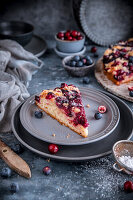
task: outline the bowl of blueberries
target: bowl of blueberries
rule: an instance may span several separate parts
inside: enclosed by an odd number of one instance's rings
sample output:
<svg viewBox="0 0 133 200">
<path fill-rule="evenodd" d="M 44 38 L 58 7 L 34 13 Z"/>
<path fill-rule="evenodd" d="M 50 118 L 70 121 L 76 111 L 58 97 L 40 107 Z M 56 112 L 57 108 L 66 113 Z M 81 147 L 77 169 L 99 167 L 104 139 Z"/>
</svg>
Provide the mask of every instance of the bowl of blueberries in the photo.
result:
<svg viewBox="0 0 133 200">
<path fill-rule="evenodd" d="M 56 47 L 60 52 L 71 53 L 76 53 L 82 50 L 84 46 L 85 39 L 85 35 L 82 33 L 78 31 L 74 30 L 69 30 L 65 31 L 62 31 L 58 32 L 55 36 L 56 43 Z"/>
<path fill-rule="evenodd" d="M 63 66 L 68 73 L 69 73 L 73 76 L 81 77 L 87 75 L 91 68 L 92 69 L 94 67 L 95 63 L 91 58 L 89 55 L 78 55 L 74 56 L 69 56 L 65 57 L 62 61 Z"/>
</svg>

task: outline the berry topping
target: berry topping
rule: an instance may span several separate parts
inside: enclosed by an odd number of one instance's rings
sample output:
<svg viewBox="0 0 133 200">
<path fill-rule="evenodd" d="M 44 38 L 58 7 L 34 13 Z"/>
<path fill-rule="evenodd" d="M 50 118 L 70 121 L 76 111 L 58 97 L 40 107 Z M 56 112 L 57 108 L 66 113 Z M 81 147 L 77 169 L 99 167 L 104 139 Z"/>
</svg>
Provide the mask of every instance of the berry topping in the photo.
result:
<svg viewBox="0 0 133 200">
<path fill-rule="evenodd" d="M 62 88 L 69 86 L 65 83 L 61 83 L 61 88 Z"/>
<path fill-rule="evenodd" d="M 11 183 L 10 188 L 11 193 L 15 193 L 19 191 L 19 187 L 18 183 Z"/>
<path fill-rule="evenodd" d="M 133 86 L 129 86 L 128 89 L 129 91 L 133 91 Z"/>
<path fill-rule="evenodd" d="M 131 181 L 126 181 L 124 184 L 124 191 L 129 192 L 133 192 L 133 182 Z"/>
<path fill-rule="evenodd" d="M 40 101 L 40 97 L 39 96 L 35 96 L 35 99 L 38 103 Z"/>
<path fill-rule="evenodd" d="M 10 168 L 6 167 L 4 168 L 2 168 L 1 175 L 1 177 L 5 178 L 9 178 L 12 174 L 12 170 Z"/>
<path fill-rule="evenodd" d="M 129 68 L 130 71 L 133 72 L 133 65 L 130 65 Z M 130 64 L 130 63 L 129 62 L 129 64 Z"/>
<path fill-rule="evenodd" d="M 102 114 L 106 112 L 106 107 L 102 105 L 98 107 L 98 108 L 99 113 L 103 113 Z"/>
<path fill-rule="evenodd" d="M 133 97 L 133 91 L 129 91 L 130 98 L 131 97 Z"/>
<path fill-rule="evenodd" d="M 97 48 L 96 47 L 92 47 L 91 49 L 91 53 L 95 53 L 97 50 Z"/>
<path fill-rule="evenodd" d="M 129 62 L 132 63 L 133 63 L 133 56 L 129 56 Z"/>
<path fill-rule="evenodd" d="M 15 153 L 20 154 L 24 152 L 24 149 L 21 144 L 13 144 L 11 148 Z"/>
<path fill-rule="evenodd" d="M 102 118 L 102 114 L 98 112 L 97 113 L 96 112 L 94 116 L 96 120 L 98 120 Z"/>
<path fill-rule="evenodd" d="M 49 92 L 46 97 L 46 99 L 51 99 L 56 96 L 53 94 L 55 93 Z"/>
<path fill-rule="evenodd" d="M 45 175 L 49 175 L 51 172 L 51 168 L 48 166 L 47 166 L 43 168 L 43 172 Z"/>
<path fill-rule="evenodd" d="M 85 84 L 89 84 L 90 80 L 88 77 L 84 77 L 83 80 L 84 85 Z"/>
<path fill-rule="evenodd" d="M 57 145 L 55 144 L 49 144 L 48 149 L 51 154 L 53 154 L 57 153 L 59 149 Z"/>
<path fill-rule="evenodd" d="M 39 119 L 42 118 L 43 114 L 42 111 L 35 111 L 34 113 L 35 117 Z"/>
<path fill-rule="evenodd" d="M 116 66 L 120 64 L 120 62 L 119 61 L 115 61 L 112 65 L 112 66 Z"/>
<path fill-rule="evenodd" d="M 128 64 L 127 62 L 124 62 L 123 65 L 124 66 L 126 67 Z"/>
</svg>

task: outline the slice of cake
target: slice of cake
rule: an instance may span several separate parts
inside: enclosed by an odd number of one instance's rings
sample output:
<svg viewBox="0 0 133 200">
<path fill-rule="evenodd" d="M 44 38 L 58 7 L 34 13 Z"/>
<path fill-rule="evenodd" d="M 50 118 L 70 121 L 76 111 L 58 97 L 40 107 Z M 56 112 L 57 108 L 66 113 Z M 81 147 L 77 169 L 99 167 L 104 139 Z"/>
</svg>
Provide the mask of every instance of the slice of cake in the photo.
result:
<svg viewBox="0 0 133 200">
<path fill-rule="evenodd" d="M 125 41 L 120 42 L 117 44 L 106 50 L 103 57 L 103 69 L 108 78 L 109 79 L 117 85 L 119 85 L 130 81 L 133 80 L 133 38 L 129 39 L 130 40 L 123 42 Z"/>
<path fill-rule="evenodd" d="M 88 135 L 88 122 L 86 118 L 84 107 L 82 101 L 80 92 L 78 88 L 73 85 L 68 85 L 64 83 L 62 83 L 60 88 L 56 88 L 53 90 L 43 90 L 41 94 L 40 95 L 35 97 L 35 101 L 38 107 L 45 111 L 48 114 L 52 117 L 59 121 L 62 124 L 68 127 L 77 133 L 84 137 L 87 137 Z"/>
</svg>

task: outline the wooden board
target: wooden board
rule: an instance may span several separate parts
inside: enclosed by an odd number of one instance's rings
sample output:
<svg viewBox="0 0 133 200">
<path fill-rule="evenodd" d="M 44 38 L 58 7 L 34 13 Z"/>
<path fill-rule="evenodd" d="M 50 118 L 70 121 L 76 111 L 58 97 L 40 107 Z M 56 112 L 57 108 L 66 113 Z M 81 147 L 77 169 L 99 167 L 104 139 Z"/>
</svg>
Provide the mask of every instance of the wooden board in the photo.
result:
<svg viewBox="0 0 133 200">
<path fill-rule="evenodd" d="M 108 91 L 126 100 L 133 102 L 133 97 L 130 97 L 129 94 L 128 88 L 129 86 L 133 86 L 133 81 L 132 81 L 128 83 L 123 84 L 119 86 L 115 85 L 112 81 L 108 79 L 106 75 L 104 74 L 103 69 L 103 65 L 101 57 L 96 64 L 95 75 L 96 78 L 99 83 Z"/>
</svg>

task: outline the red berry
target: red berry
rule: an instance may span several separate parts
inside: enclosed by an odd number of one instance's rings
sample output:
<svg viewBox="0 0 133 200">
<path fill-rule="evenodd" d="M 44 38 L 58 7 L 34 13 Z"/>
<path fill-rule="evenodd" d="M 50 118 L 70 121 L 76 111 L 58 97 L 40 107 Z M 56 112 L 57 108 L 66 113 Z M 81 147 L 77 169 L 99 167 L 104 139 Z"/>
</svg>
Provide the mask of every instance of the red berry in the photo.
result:
<svg viewBox="0 0 133 200">
<path fill-rule="evenodd" d="M 66 39 L 67 38 L 70 36 L 70 32 L 66 32 L 65 35 Z"/>
<path fill-rule="evenodd" d="M 73 36 L 72 41 L 76 41 L 76 37 L 75 39 Z"/>
<path fill-rule="evenodd" d="M 126 67 L 128 64 L 127 62 L 124 62 L 123 65 L 124 66 Z"/>
<path fill-rule="evenodd" d="M 96 47 L 92 47 L 91 50 L 92 53 L 94 53 L 98 50 L 97 49 Z"/>
<path fill-rule="evenodd" d="M 46 99 L 51 99 L 56 96 L 53 94 L 55 93 L 49 92 L 46 97 Z"/>
<path fill-rule="evenodd" d="M 98 111 L 103 114 L 104 113 L 106 112 L 106 107 L 102 105 L 98 107 Z"/>
<path fill-rule="evenodd" d="M 78 35 L 77 40 L 82 40 L 83 38 L 83 36 L 79 36 Z"/>
<path fill-rule="evenodd" d="M 48 148 L 49 152 L 53 154 L 57 153 L 59 149 L 57 145 L 55 144 L 49 144 Z"/>
<path fill-rule="evenodd" d="M 49 175 L 51 172 L 51 168 L 47 166 L 43 168 L 43 172 L 45 175 Z"/>
<path fill-rule="evenodd" d="M 125 49 L 120 50 L 123 52 L 127 52 L 127 50 Z"/>
<path fill-rule="evenodd" d="M 71 32 L 71 34 L 73 37 L 77 37 L 77 30 L 76 32 L 75 30 Z"/>
<path fill-rule="evenodd" d="M 124 184 L 124 190 L 127 192 L 133 192 L 133 182 L 131 181 L 126 181 Z"/>
<path fill-rule="evenodd" d="M 85 65 L 87 61 L 87 60 L 85 58 L 82 60 Z"/>
<path fill-rule="evenodd" d="M 72 36 L 70 36 L 66 39 L 70 41 L 72 40 Z"/>
<path fill-rule="evenodd" d="M 77 32 L 77 36 L 81 36 L 81 33 L 79 32 Z"/>
<path fill-rule="evenodd" d="M 60 39 L 64 37 L 64 33 L 63 32 L 59 32 L 57 35 L 58 38 Z"/>
<path fill-rule="evenodd" d="M 133 86 L 129 86 L 128 89 L 129 91 L 133 91 Z"/>
<path fill-rule="evenodd" d="M 61 36 L 60 40 L 64 40 L 66 38 L 62 37 Z"/>
</svg>

